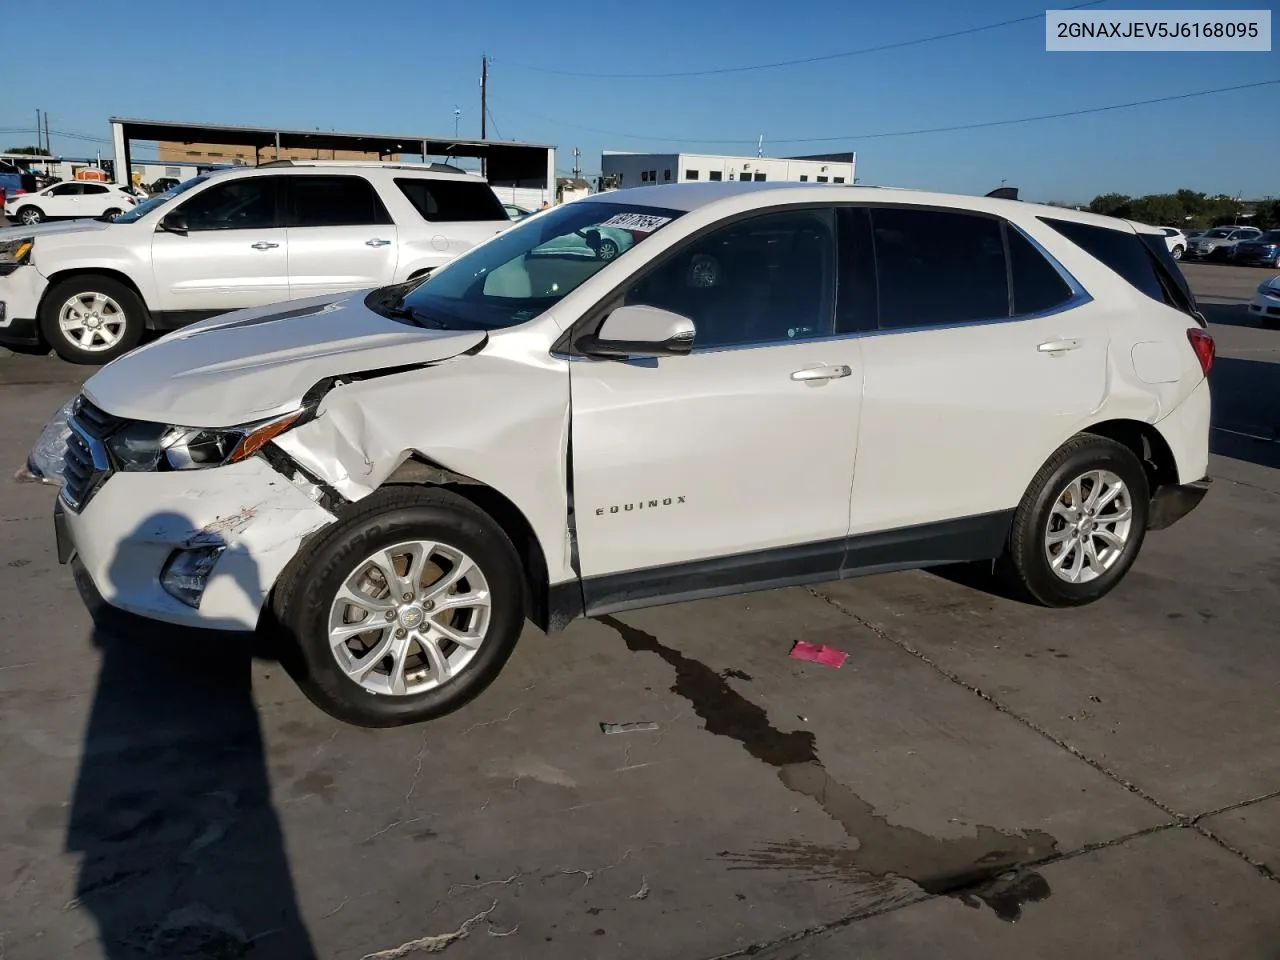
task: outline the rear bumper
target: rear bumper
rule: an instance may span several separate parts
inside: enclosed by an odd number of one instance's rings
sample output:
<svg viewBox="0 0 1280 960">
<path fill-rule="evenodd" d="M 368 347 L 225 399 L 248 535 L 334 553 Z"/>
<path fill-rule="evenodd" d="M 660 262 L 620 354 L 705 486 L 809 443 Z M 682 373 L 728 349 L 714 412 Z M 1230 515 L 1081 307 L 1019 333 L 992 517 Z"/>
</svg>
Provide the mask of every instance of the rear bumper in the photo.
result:
<svg viewBox="0 0 1280 960">
<path fill-rule="evenodd" d="M 1148 530 L 1164 530 L 1184 517 L 1198 506 L 1209 490 L 1212 480 L 1207 476 L 1191 483 L 1167 486 L 1159 488 L 1152 497 L 1149 510 Z"/>
</svg>

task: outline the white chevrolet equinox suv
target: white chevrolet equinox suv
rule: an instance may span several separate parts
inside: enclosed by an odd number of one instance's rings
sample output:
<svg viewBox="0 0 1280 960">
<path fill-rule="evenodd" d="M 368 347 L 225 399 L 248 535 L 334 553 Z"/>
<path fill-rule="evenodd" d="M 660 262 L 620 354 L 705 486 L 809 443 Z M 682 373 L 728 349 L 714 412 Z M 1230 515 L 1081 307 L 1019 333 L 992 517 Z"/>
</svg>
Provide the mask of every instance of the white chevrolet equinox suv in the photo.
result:
<svg viewBox="0 0 1280 960">
<path fill-rule="evenodd" d="M 0 230 L 0 343 L 12 346 L 50 346 L 67 361 L 101 365 L 135 348 L 146 329 L 170 330 L 227 310 L 389 284 L 426 273 L 511 224 L 499 200 L 483 179 L 440 164 L 415 165 L 312 161 L 281 161 L 197 176 L 116 216 Z"/>
<path fill-rule="evenodd" d="M 1206 493 L 1213 343 L 1161 232 L 1108 218 L 1014 201 L 859 187 L 712 183 L 627 189 L 565 205 L 515 225 L 418 282 L 228 314 L 170 334 L 99 370 L 65 409 L 69 425 L 55 525 L 60 560 L 72 563 L 86 597 L 162 622 L 228 630 L 266 629 L 285 639 L 299 684 L 320 708 L 359 725 L 393 725 L 453 710 L 490 684 L 511 653 L 527 617 L 549 632 L 576 618 L 677 601 L 910 568 L 986 560 L 1009 590 L 1045 606 L 1083 605 L 1111 591 L 1135 561 L 1146 534 L 1187 514 Z M 607 260 L 594 250 L 620 230 L 632 240 Z M 67 431 L 54 421 L 42 444 Z"/>
</svg>

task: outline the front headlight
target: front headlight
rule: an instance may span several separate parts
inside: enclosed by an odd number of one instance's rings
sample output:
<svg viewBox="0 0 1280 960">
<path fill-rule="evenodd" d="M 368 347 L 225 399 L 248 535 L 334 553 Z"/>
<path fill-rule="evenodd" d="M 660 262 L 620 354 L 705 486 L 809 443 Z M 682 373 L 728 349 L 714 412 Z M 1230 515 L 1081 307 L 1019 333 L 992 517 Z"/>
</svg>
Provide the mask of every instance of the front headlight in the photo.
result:
<svg viewBox="0 0 1280 960">
<path fill-rule="evenodd" d="M 25 264 L 29 259 L 34 246 L 34 237 L 25 237 L 0 243 L 0 265 L 18 265 Z"/>
<path fill-rule="evenodd" d="M 279 417 L 231 428 L 194 428 L 142 422 L 132 423 L 111 435 L 106 441 L 106 445 L 121 470 L 129 472 L 200 469 L 238 462 L 253 455 L 274 438 L 295 425 L 302 415 L 302 410 Z"/>
</svg>

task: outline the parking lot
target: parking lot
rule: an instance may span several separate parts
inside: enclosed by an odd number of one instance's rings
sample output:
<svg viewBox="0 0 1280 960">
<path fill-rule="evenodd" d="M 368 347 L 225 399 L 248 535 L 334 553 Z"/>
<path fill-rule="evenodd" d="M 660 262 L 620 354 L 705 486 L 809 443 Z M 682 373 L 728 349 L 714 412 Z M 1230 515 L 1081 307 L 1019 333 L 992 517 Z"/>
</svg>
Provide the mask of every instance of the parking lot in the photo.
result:
<svg viewBox="0 0 1280 960">
<path fill-rule="evenodd" d="M 551 639 L 530 627 L 498 682 L 464 710 L 426 726 L 370 731 L 333 722 L 303 698 L 281 666 L 226 636 L 94 626 L 53 546 L 53 488 L 10 482 L 42 424 L 92 370 L 38 355 L 0 358 L 0 439 L 8 464 L 0 513 L 5 571 L 0 602 L 0 958 L 400 958 L 445 949 L 450 957 L 837 958 L 1274 957 L 1280 949 L 1280 510 L 1280 330 L 1262 329 L 1244 307 L 1266 270 L 1195 264 L 1184 267 L 1218 340 L 1211 494 L 1183 523 L 1150 535 L 1137 565 L 1112 596 L 1085 609 L 1049 611 L 1011 602 L 934 573 L 904 573 L 678 605 L 576 623 Z M 787 658 L 797 639 L 829 644 L 850 654 L 840 670 Z M 658 729 L 606 735 L 601 724 L 652 721 Z"/>
</svg>

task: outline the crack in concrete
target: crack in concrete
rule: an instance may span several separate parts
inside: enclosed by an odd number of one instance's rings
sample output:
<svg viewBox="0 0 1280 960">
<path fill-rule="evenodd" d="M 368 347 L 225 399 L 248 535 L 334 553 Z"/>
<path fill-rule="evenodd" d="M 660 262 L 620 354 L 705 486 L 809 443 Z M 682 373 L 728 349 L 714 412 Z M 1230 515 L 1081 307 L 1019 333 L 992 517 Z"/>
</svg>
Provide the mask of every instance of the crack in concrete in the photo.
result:
<svg viewBox="0 0 1280 960">
<path fill-rule="evenodd" d="M 1228 843 L 1199 821 L 1212 816 L 1279 796 L 1280 791 L 1226 805 L 1219 809 L 1191 815 L 1181 813 L 1081 750 L 943 666 L 905 640 L 896 638 L 876 624 L 859 615 L 834 598 L 811 587 L 804 587 L 811 596 L 831 606 L 875 635 L 924 663 L 945 679 L 980 698 L 996 709 L 1088 765 L 1111 781 L 1150 804 L 1171 818 L 1173 822 L 1159 826 L 1157 830 L 1176 828 L 1193 830 L 1251 866 L 1265 879 L 1280 883 L 1280 877 L 1271 869 Z M 1053 857 L 1043 862 L 1061 858 Z"/>
</svg>

